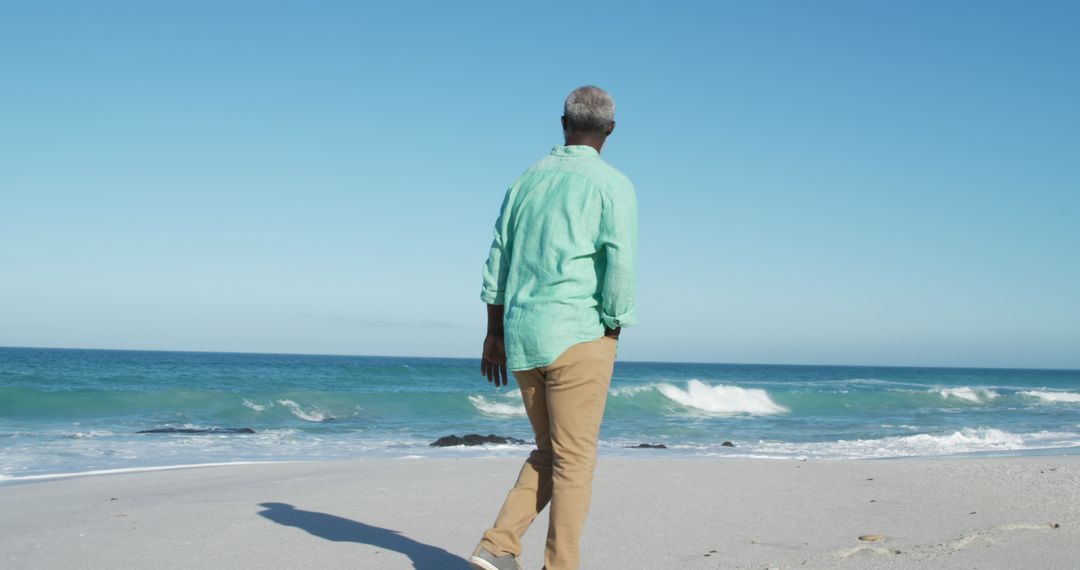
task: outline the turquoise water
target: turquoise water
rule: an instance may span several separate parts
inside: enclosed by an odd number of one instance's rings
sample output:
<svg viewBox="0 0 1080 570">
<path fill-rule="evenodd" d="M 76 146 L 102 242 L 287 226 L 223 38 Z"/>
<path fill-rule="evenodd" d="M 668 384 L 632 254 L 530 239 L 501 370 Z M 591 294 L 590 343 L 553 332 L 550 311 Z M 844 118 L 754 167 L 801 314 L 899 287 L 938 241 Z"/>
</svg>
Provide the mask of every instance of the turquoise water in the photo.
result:
<svg viewBox="0 0 1080 570">
<path fill-rule="evenodd" d="M 514 385 L 496 390 L 480 375 L 476 359 L 241 354 L 0 348 L 0 477 L 228 461 L 472 455 L 524 455 L 529 448 L 514 445 L 437 449 L 426 444 L 448 434 L 492 433 L 532 440 L 529 426 Z M 1080 448 L 1080 371 L 749 365 L 619 362 L 616 367 L 601 436 L 601 453 L 655 457 L 681 456 L 833 459 L 954 455 L 970 453 L 1032 453 L 1047 449 Z M 136 434 L 139 430 L 166 428 L 251 428 L 252 434 Z M 666 444 L 666 450 L 627 449 L 640 443 Z"/>
</svg>

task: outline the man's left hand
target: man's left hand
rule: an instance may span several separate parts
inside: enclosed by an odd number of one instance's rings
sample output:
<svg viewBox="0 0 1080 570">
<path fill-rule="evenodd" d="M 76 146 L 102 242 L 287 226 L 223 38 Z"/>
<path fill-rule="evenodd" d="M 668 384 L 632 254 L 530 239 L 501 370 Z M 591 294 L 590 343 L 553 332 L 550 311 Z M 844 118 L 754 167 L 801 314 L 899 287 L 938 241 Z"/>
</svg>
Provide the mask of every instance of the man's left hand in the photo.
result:
<svg viewBox="0 0 1080 570">
<path fill-rule="evenodd" d="M 488 334 L 485 339 L 483 347 L 483 352 L 481 362 L 481 370 L 482 374 L 487 376 L 489 382 L 494 382 L 496 387 L 507 385 L 507 371 L 504 339 L 502 335 L 492 334 Z"/>
</svg>

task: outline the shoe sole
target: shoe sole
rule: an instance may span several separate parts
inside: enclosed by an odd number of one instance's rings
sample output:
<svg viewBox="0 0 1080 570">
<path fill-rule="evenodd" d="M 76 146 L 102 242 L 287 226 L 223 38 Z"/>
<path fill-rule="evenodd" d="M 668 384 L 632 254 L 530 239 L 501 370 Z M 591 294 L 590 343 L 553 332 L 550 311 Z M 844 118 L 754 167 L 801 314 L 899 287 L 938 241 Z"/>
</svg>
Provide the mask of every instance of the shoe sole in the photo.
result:
<svg viewBox="0 0 1080 570">
<path fill-rule="evenodd" d="M 483 559 L 477 556 L 473 556 L 469 561 L 470 566 L 474 570 L 500 570 L 490 563 Z"/>
</svg>

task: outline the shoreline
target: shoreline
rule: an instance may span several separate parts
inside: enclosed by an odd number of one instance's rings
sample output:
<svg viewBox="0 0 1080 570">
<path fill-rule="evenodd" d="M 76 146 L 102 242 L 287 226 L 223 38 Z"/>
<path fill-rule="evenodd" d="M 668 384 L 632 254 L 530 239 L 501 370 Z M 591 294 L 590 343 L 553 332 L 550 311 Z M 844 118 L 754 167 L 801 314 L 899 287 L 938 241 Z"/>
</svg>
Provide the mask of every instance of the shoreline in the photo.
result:
<svg viewBox="0 0 1080 570">
<path fill-rule="evenodd" d="M 847 462 L 931 461 L 1016 460 L 1046 458 L 1073 458 L 1080 463 L 1080 446 L 1069 447 L 1011 450 L 982 451 L 937 455 L 845 458 L 829 458 L 767 457 L 751 455 L 687 455 L 676 453 L 669 454 L 663 449 L 645 449 L 623 453 L 600 453 L 598 460 L 654 461 L 753 462 L 822 462 L 826 463 Z M 349 458 L 240 460 L 139 466 L 52 473 L 39 473 L 24 475 L 0 475 L 0 488 L 6 485 L 77 478 L 220 467 L 301 463 L 323 464 L 418 460 L 447 461 L 495 459 L 523 461 L 533 447 L 524 445 L 519 456 L 506 454 L 507 449 L 500 448 L 501 455 L 483 455 L 483 448 L 466 448 L 472 455 L 436 457 L 421 455 L 354 457 Z"/>
<path fill-rule="evenodd" d="M 701 458 L 601 458 L 597 468 L 591 512 L 583 543 L 583 567 L 592 570 L 652 568 L 955 568 L 1072 567 L 1080 563 L 1080 454 L 1043 456 L 906 458 L 902 461 L 826 460 L 790 461 Z M 233 464 L 26 481 L 0 486 L 0 557 L 6 568 L 231 567 L 466 569 L 464 559 L 492 519 L 516 476 L 523 457 L 374 459 Z M 542 513 L 524 539 L 523 567 L 541 566 L 546 513 Z M 859 541 L 866 535 L 884 535 L 879 541 Z"/>
</svg>

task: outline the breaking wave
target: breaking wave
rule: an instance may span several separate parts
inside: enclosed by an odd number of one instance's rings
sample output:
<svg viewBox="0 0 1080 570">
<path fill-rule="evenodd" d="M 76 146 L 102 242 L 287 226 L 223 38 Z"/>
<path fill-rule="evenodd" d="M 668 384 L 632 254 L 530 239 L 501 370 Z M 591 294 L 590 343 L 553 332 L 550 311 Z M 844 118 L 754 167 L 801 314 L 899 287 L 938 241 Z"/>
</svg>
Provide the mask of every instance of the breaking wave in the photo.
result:
<svg viewBox="0 0 1080 570">
<path fill-rule="evenodd" d="M 490 401 L 482 396 L 476 395 L 470 395 L 468 398 L 475 408 L 481 412 L 488 415 L 505 416 L 523 416 L 527 414 L 523 404 L 514 404 Z"/>
<path fill-rule="evenodd" d="M 711 385 L 698 380 L 688 380 L 685 390 L 669 383 L 660 383 L 619 389 L 614 395 L 631 395 L 655 390 L 671 401 L 689 409 L 716 414 L 737 414 L 766 415 L 786 413 L 789 409 L 774 402 L 766 390 L 754 388 L 744 388 L 728 385 Z"/>
<path fill-rule="evenodd" d="M 242 405 L 247 408 L 251 409 L 256 412 L 261 412 L 265 410 L 266 406 L 255 403 L 247 399 L 242 400 Z"/>
<path fill-rule="evenodd" d="M 1080 393 L 1070 392 L 1059 392 L 1036 390 L 1022 391 L 1018 393 L 1022 395 L 1038 399 L 1043 402 L 1050 403 L 1080 403 Z"/>
<path fill-rule="evenodd" d="M 1000 397 L 999 393 L 993 389 L 965 387 L 958 387 L 956 388 L 951 388 L 931 389 L 931 392 L 935 392 L 945 399 L 953 398 L 974 403 L 984 403 Z"/>
<path fill-rule="evenodd" d="M 287 399 L 283 399 L 276 402 L 285 407 L 297 418 L 305 421 L 316 422 L 321 422 L 335 419 L 335 417 L 317 408 L 312 408 L 305 410 L 295 401 Z"/>
</svg>

